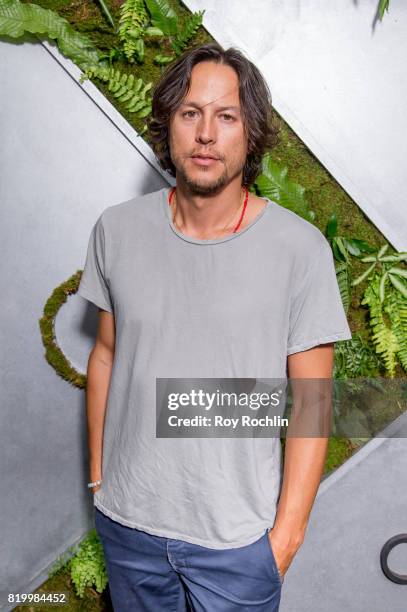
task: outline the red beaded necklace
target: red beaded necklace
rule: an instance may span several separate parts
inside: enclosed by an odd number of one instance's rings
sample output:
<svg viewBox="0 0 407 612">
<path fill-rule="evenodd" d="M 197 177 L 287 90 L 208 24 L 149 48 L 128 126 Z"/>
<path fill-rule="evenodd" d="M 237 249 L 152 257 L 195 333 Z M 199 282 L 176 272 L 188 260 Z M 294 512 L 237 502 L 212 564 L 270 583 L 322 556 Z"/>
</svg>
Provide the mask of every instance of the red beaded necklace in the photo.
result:
<svg viewBox="0 0 407 612">
<path fill-rule="evenodd" d="M 245 187 L 245 197 L 243 209 L 239 220 L 238 223 L 232 233 L 238 232 L 237 231 L 241 224 L 244 216 L 247 205 L 249 192 L 247 187 Z M 170 192 L 169 199 L 169 205 L 171 205 L 172 196 L 174 195 L 176 188 L 177 187 L 173 187 Z"/>
</svg>

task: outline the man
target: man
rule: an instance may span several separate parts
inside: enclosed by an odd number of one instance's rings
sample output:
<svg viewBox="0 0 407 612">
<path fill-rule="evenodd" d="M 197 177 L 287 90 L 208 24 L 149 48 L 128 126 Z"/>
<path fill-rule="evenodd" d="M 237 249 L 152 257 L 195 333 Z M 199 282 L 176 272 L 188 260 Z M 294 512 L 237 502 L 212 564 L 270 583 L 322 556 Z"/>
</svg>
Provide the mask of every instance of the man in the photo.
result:
<svg viewBox="0 0 407 612">
<path fill-rule="evenodd" d="M 258 69 L 237 50 L 208 43 L 185 54 L 166 70 L 154 91 L 152 115 L 149 125 L 151 143 L 162 166 L 176 177 L 176 189 L 165 188 L 107 208 L 95 223 L 89 242 L 87 258 L 78 293 L 100 307 L 97 339 L 88 362 L 87 405 L 91 484 L 94 494 L 96 527 L 103 544 L 114 610 L 278 611 L 284 575 L 300 547 L 323 470 L 327 445 L 327 438 L 287 438 L 282 483 L 280 438 L 156 437 L 156 378 L 279 378 L 332 378 L 334 341 L 352 338 L 338 290 L 330 245 L 315 226 L 276 203 L 247 192 L 260 170 L 261 156 L 274 145 L 276 135 L 270 93 Z"/>
</svg>

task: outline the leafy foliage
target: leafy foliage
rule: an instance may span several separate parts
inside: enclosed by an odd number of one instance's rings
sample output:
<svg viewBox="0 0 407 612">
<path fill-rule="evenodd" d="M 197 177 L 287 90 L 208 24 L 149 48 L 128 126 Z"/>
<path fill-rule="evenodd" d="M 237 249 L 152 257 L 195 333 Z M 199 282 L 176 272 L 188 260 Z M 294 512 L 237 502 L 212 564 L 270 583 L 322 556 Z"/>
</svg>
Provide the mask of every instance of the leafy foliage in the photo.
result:
<svg viewBox="0 0 407 612">
<path fill-rule="evenodd" d="M 402 296 L 400 292 L 393 290 L 389 292 L 385 309 L 390 319 L 392 331 L 396 339 L 398 346 L 397 355 L 404 370 L 407 371 L 407 299 Z"/>
<path fill-rule="evenodd" d="M 134 62 L 135 55 L 140 62 L 144 60 L 144 36 L 157 37 L 167 37 L 175 54 L 158 53 L 153 60 L 159 64 L 170 63 L 182 52 L 193 37 L 202 23 L 202 18 L 204 11 L 190 14 L 186 19 L 182 29 L 178 16 L 166 0 L 125 0 L 121 7 L 121 13 L 119 25 L 119 37 L 122 43 L 124 52 L 129 62 Z"/>
<path fill-rule="evenodd" d="M 384 365 L 370 344 L 365 342 L 359 334 L 354 334 L 351 339 L 342 341 L 335 343 L 333 376 L 337 379 L 346 378 L 373 377 L 384 368 Z"/>
<path fill-rule="evenodd" d="M 182 30 L 177 15 L 165 0 L 127 0 L 122 4 L 117 34 L 123 49 L 112 48 L 108 54 L 102 52 L 84 35 L 76 31 L 67 21 L 52 10 L 42 8 L 34 4 L 23 4 L 18 0 L 0 0 L 0 34 L 16 38 L 23 37 L 26 32 L 42 36 L 46 36 L 56 41 L 61 52 L 77 64 L 84 73 L 80 79 L 81 84 L 85 79 L 92 77 L 107 82 L 109 91 L 121 102 L 126 102 L 125 108 L 140 118 L 146 117 L 151 111 L 151 96 L 146 95 L 153 82 L 144 83 L 142 79 L 114 68 L 112 64 L 114 59 L 124 58 L 130 63 L 134 63 L 136 57 L 141 62 L 144 58 L 144 36 L 169 36 L 169 42 L 176 54 L 181 53 L 194 35 L 202 21 L 203 11 L 188 16 Z M 156 63 L 164 64 L 174 60 L 176 56 L 160 53 L 155 56 Z M 103 0 L 99 0 L 103 11 L 110 23 L 114 23 L 107 6 Z M 145 124 L 141 134 L 147 129 Z"/>
<path fill-rule="evenodd" d="M 386 315 L 389 311 L 389 307 L 381 302 L 379 293 L 380 277 L 376 272 L 374 279 L 368 285 L 365 291 L 363 299 L 361 303 L 369 305 L 370 313 L 370 324 L 373 330 L 372 340 L 376 348 L 376 352 L 383 355 L 383 359 L 387 370 L 392 378 L 395 374 L 396 358 L 397 353 L 400 349 L 397 337 L 392 328 L 391 323 Z M 393 321 L 395 317 L 395 313 L 393 312 Z"/>
<path fill-rule="evenodd" d="M 106 4 L 104 0 L 98 0 L 99 3 L 102 11 L 105 16 L 107 20 L 114 29 L 115 25 L 115 24 L 112 16 L 107 5 Z"/>
<path fill-rule="evenodd" d="M 270 153 L 266 153 L 263 157 L 261 174 L 259 174 L 254 184 L 262 195 L 289 209 L 309 221 L 313 222 L 315 217 L 314 213 L 309 210 L 308 204 L 305 198 L 305 188 L 289 179 L 287 175 L 288 173 L 288 168 L 273 160 Z"/>
<path fill-rule="evenodd" d="M 340 292 L 342 303 L 344 307 L 345 313 L 349 313 L 348 312 L 350 304 L 350 285 L 349 266 L 344 262 L 339 263 L 335 263 L 335 267 L 336 275 Z"/>
<path fill-rule="evenodd" d="M 407 287 L 402 281 L 398 279 L 398 276 L 407 278 L 407 269 L 393 265 L 397 262 L 407 261 L 407 252 L 395 253 L 386 256 L 389 245 L 385 244 L 376 252 L 372 255 L 361 258 L 362 262 L 371 264 L 365 272 L 352 282 L 352 285 L 355 286 L 373 274 L 373 271 L 378 268 L 381 272 L 379 285 L 380 289 L 380 299 L 382 303 L 385 298 L 385 291 L 387 277 L 396 289 L 401 292 L 404 297 L 407 298 Z"/>
<path fill-rule="evenodd" d="M 184 29 L 178 32 L 176 36 L 172 42 L 172 45 L 175 51 L 176 55 L 180 55 L 193 37 L 202 23 L 202 19 L 204 12 L 203 11 L 189 15 L 184 25 Z"/>
<path fill-rule="evenodd" d="M 382 355 L 385 365 L 390 377 L 394 377 L 396 365 L 398 358 L 404 370 L 407 371 L 407 285 L 404 280 L 407 276 L 407 270 L 399 265 L 407 260 L 407 252 L 387 254 L 389 245 L 385 244 L 370 256 L 359 258 L 363 262 L 370 265 L 359 277 L 352 281 L 352 286 L 355 286 L 366 280 L 370 281 L 366 288 L 361 304 L 369 306 L 370 314 L 370 324 L 373 330 L 372 340 L 378 354 Z"/>
<path fill-rule="evenodd" d="M 44 35 L 56 41 L 61 52 L 72 60 L 83 70 L 100 62 L 101 53 L 86 36 L 76 31 L 67 21 L 52 10 L 44 9 L 34 4 L 23 4 L 18 0 L 0 0 L 0 35 L 5 35 L 14 38 L 20 38 L 26 33 Z"/>
<path fill-rule="evenodd" d="M 123 45 L 124 52 L 129 62 L 134 62 L 134 55 L 136 54 L 139 60 L 143 62 L 144 56 L 144 50 L 143 35 L 144 29 L 147 24 L 149 19 L 144 0 L 125 0 L 121 7 L 118 35 Z"/>
<path fill-rule="evenodd" d="M 373 330 L 372 343 L 379 359 L 374 359 L 370 348 L 361 345 L 361 339 L 337 344 L 342 347 L 336 353 L 336 375 L 343 377 L 367 376 L 373 371 L 381 367 L 387 371 L 390 377 L 394 377 L 397 359 L 407 372 L 407 285 L 403 279 L 407 279 L 407 270 L 399 265 L 407 260 L 407 253 L 387 253 L 389 245 L 385 244 L 380 249 L 376 249 L 363 240 L 338 235 L 338 225 L 336 215 L 332 214 L 326 226 L 325 233 L 333 251 L 338 285 L 345 312 L 348 313 L 351 301 L 351 289 L 364 281 L 372 279 L 366 288 L 362 305 L 367 305 L 370 309 L 370 324 Z M 262 159 L 262 172 L 257 178 L 255 184 L 259 193 L 290 209 L 310 222 L 314 222 L 315 215 L 308 208 L 303 187 L 287 179 L 287 168 L 280 165 L 272 159 L 269 152 Z M 371 264 L 358 278 L 351 280 L 352 257 L 357 257 L 361 262 Z M 375 269 L 379 268 L 380 272 L 376 274 Z"/>
<path fill-rule="evenodd" d="M 362 256 L 365 253 L 372 253 L 376 250 L 365 241 L 358 239 L 338 235 L 338 226 L 336 214 L 334 212 L 330 217 L 326 226 L 325 233 L 326 236 L 331 245 L 335 259 L 339 262 L 344 262 L 349 265 L 351 262 L 350 255 L 358 257 Z"/>
<path fill-rule="evenodd" d="M 181 28 L 178 17 L 166 0 L 145 0 L 148 9 L 151 15 L 152 24 L 157 31 L 160 31 L 163 36 L 167 36 L 174 51 L 175 55 L 156 54 L 155 61 L 161 64 L 168 63 L 173 60 L 175 56 L 180 55 L 193 37 L 202 23 L 203 14 L 205 10 L 190 14 L 185 21 L 183 29 Z"/>
<path fill-rule="evenodd" d="M 172 55 L 167 55 L 159 53 L 154 57 L 154 61 L 158 64 L 162 65 L 170 63 L 174 60 L 174 56 Z"/>
<path fill-rule="evenodd" d="M 372 248 L 364 241 L 357 239 L 353 239 L 338 235 L 338 226 L 336 214 L 334 212 L 330 217 L 326 226 L 325 234 L 331 246 L 335 260 L 335 268 L 341 297 L 345 312 L 348 313 L 351 297 L 351 274 L 350 270 L 352 265 L 351 256 L 359 256 L 366 252 L 374 252 L 373 246 Z"/>
<path fill-rule="evenodd" d="M 378 15 L 380 20 L 382 20 L 385 12 L 389 10 L 389 6 L 390 0 L 379 0 L 378 11 Z"/>
<path fill-rule="evenodd" d="M 178 17 L 175 12 L 165 0 L 145 0 L 149 12 L 151 16 L 151 20 L 154 27 L 161 31 L 162 35 L 170 37 L 175 37 L 178 32 Z"/>
<path fill-rule="evenodd" d="M 146 95 L 147 91 L 152 87 L 152 82 L 145 84 L 141 78 L 136 79 L 134 75 L 122 73 L 113 67 L 107 68 L 95 66 L 87 69 L 81 77 L 80 82 L 90 76 L 94 76 L 104 81 L 108 81 L 108 88 L 119 101 L 123 102 L 127 102 L 126 107 L 129 112 L 137 113 L 137 116 L 144 117 L 151 112 L 151 97 Z"/>
<path fill-rule="evenodd" d="M 108 580 L 102 543 L 95 529 L 93 529 L 81 543 L 78 552 L 70 561 L 71 569 L 71 577 L 77 593 L 79 597 L 83 597 L 84 591 L 87 586 L 92 587 L 94 584 L 96 589 L 100 594 L 105 588 Z"/>
</svg>

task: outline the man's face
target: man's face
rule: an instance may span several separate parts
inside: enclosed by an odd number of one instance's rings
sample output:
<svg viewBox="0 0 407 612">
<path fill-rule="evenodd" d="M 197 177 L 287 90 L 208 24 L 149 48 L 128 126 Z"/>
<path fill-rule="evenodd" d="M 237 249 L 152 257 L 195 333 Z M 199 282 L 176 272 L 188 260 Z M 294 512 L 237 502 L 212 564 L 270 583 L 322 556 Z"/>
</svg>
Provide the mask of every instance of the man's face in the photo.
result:
<svg viewBox="0 0 407 612">
<path fill-rule="evenodd" d="M 195 65 L 192 70 L 190 88 L 185 98 L 170 120 L 169 141 L 171 158 L 176 170 L 177 181 L 182 180 L 193 194 L 201 195 L 215 194 L 243 172 L 247 154 L 247 139 L 245 133 L 239 97 L 239 83 L 237 74 L 230 66 L 204 61 Z M 216 160 L 199 160 L 192 157 L 200 154 L 215 156 Z"/>
</svg>

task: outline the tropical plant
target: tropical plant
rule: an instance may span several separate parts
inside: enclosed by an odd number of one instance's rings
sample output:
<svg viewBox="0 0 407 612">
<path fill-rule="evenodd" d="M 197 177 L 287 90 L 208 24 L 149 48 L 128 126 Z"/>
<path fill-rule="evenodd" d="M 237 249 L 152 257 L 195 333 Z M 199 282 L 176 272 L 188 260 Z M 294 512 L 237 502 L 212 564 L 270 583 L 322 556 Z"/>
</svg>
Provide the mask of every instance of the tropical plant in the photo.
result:
<svg viewBox="0 0 407 612">
<path fill-rule="evenodd" d="M 335 343 L 333 376 L 335 379 L 356 378 L 377 376 L 380 371 L 384 369 L 384 365 L 379 356 L 375 352 L 374 347 L 369 343 L 363 340 L 360 333 L 354 333 L 351 339 L 342 341 Z"/>
<path fill-rule="evenodd" d="M 100 593 L 105 589 L 108 579 L 102 543 L 95 529 L 92 529 L 84 540 L 80 544 L 77 554 L 71 558 L 70 562 L 71 576 L 75 589 L 79 597 L 83 597 L 85 587 L 92 587 L 95 585 L 96 590 Z"/>
<path fill-rule="evenodd" d="M 396 266 L 393 264 L 407 260 L 407 252 L 395 252 L 390 255 L 385 255 L 390 245 L 385 244 L 373 255 L 367 256 L 360 259 L 363 263 L 371 263 L 368 269 L 352 282 L 353 287 L 357 285 L 372 274 L 377 265 L 381 271 L 379 285 L 379 294 L 381 303 L 384 303 L 386 282 L 388 279 L 396 289 L 407 299 L 407 285 L 397 277 L 407 278 L 407 270 Z"/>
<path fill-rule="evenodd" d="M 83 598 L 85 589 L 87 587 L 95 588 L 97 592 L 102 593 L 107 585 L 108 578 L 104 554 L 103 550 L 103 546 L 95 528 L 93 528 L 78 545 L 72 546 L 63 554 L 59 556 L 48 572 L 48 578 L 52 578 L 62 570 L 68 571 L 78 597 Z"/>
<path fill-rule="evenodd" d="M 359 394 L 364 391 L 366 385 L 373 385 L 378 387 L 380 391 L 384 393 L 383 387 L 375 378 L 384 368 L 384 364 L 376 354 L 371 344 L 364 341 L 359 333 L 355 333 L 351 339 L 335 343 L 333 376 L 335 380 L 333 391 L 333 402 L 334 418 L 332 426 L 333 435 L 347 438 L 353 445 L 358 446 L 368 441 L 371 434 L 367 416 L 360 407 L 364 402 L 357 399 Z M 369 381 L 361 381 L 362 378 L 373 378 Z M 340 379 L 345 380 L 343 384 L 335 382 Z"/>
<path fill-rule="evenodd" d="M 359 239 L 342 236 L 338 236 L 338 226 L 336 214 L 334 212 L 330 217 L 326 225 L 325 234 L 331 246 L 335 260 L 335 268 L 342 301 L 346 313 L 348 312 L 350 304 L 350 295 L 351 291 L 350 282 L 351 255 L 357 257 L 366 252 L 373 252 L 374 248 L 364 241 Z"/>
<path fill-rule="evenodd" d="M 202 18 L 205 11 L 189 14 L 181 28 L 177 13 L 173 10 L 166 0 L 125 0 L 121 8 L 118 34 L 128 61 L 134 62 L 136 57 L 138 61 L 144 61 L 144 36 L 162 38 L 167 37 L 174 53 L 169 55 L 160 53 L 154 56 L 154 61 L 159 64 L 165 64 L 171 62 L 182 52 L 193 37 L 202 23 Z"/>
<path fill-rule="evenodd" d="M 343 236 L 338 236 L 338 224 L 336 214 L 332 213 L 326 225 L 325 234 L 330 243 L 335 257 L 338 261 L 350 264 L 349 254 L 358 257 L 367 252 L 371 253 L 375 251 L 374 247 L 370 246 L 366 241 L 354 238 L 351 238 Z"/>
<path fill-rule="evenodd" d="M 151 98 L 146 94 L 152 86 L 152 82 L 145 84 L 141 78 L 136 79 L 133 74 L 127 74 L 113 68 L 111 64 L 111 58 L 100 52 L 87 37 L 74 30 L 68 22 L 53 11 L 42 8 L 34 4 L 23 4 L 18 0 L 0 0 L 0 35 L 6 35 L 16 38 L 21 37 L 27 32 L 48 37 L 56 41 L 61 52 L 72 60 L 82 69 L 83 73 L 80 78 L 81 83 L 86 79 L 92 76 L 108 83 L 108 88 L 119 101 L 127 103 L 125 107 L 129 112 L 136 113 L 138 117 L 143 118 L 151 112 Z"/>
<path fill-rule="evenodd" d="M 105 68 L 107 67 L 92 66 L 85 70 L 80 79 L 81 84 L 87 77 L 94 76 L 108 83 L 108 88 L 119 101 L 126 102 L 125 108 L 130 112 L 137 113 L 137 116 L 141 118 L 147 116 L 151 111 L 151 97 L 146 95 L 147 91 L 152 87 L 152 82 L 145 84 L 141 78 L 136 79 L 134 75 L 123 73 L 113 67 Z"/>
<path fill-rule="evenodd" d="M 137 55 L 138 61 L 143 61 L 144 57 L 144 45 L 143 36 L 147 25 L 149 21 L 149 16 L 146 9 L 144 0 L 126 0 L 121 6 L 121 10 L 118 33 L 120 41 L 122 42 L 124 52 L 129 62 L 134 62 L 134 55 Z"/>
<path fill-rule="evenodd" d="M 348 344 L 337 352 L 336 372 L 344 376 L 348 370 L 351 375 L 358 371 L 360 376 L 365 376 L 366 372 L 383 365 L 391 377 L 394 377 L 397 356 L 403 368 L 407 371 L 407 287 L 404 281 L 407 276 L 407 270 L 395 264 L 407 261 L 407 253 L 393 253 L 387 256 L 388 243 L 378 250 L 363 240 L 338 235 L 338 225 L 336 215 L 332 213 L 326 226 L 325 233 L 332 249 L 335 260 L 335 267 L 341 298 L 345 311 L 349 312 L 351 289 L 370 277 L 378 265 L 382 273 L 366 288 L 362 305 L 368 305 L 370 309 L 370 324 L 373 330 L 372 342 L 376 352 L 381 359 L 374 361 L 367 347 L 362 350 L 356 339 L 354 345 Z M 314 222 L 316 216 L 309 209 L 304 195 L 305 189 L 300 185 L 291 182 L 287 177 L 287 168 L 282 166 L 272 159 L 269 152 L 262 159 L 262 171 L 255 181 L 255 187 L 259 193 L 290 209 L 310 222 Z M 372 264 L 361 275 L 352 281 L 350 271 L 352 264 L 352 257 L 357 257 L 361 262 Z M 349 357 L 357 347 L 359 351 L 359 357 L 353 364 Z M 384 305 L 386 286 L 389 285 L 386 302 Z M 344 352 L 352 346 L 346 357 Z M 342 347 L 344 343 L 337 343 Z M 342 359 L 341 365 L 337 364 Z"/>
<path fill-rule="evenodd" d="M 182 29 L 177 15 L 165 0 L 126 0 L 121 7 L 121 13 L 117 33 L 123 48 L 111 48 L 108 53 L 101 52 L 89 38 L 75 30 L 66 20 L 50 9 L 45 9 L 35 4 L 23 3 L 18 0 L 0 0 L 0 34 L 20 39 L 27 33 L 34 34 L 41 38 L 50 38 L 55 40 L 61 53 L 75 62 L 83 72 L 80 78 L 80 84 L 86 79 L 92 77 L 107 83 L 107 88 L 120 102 L 125 103 L 126 110 L 140 118 L 146 117 L 151 111 L 151 97 L 147 93 L 152 86 L 152 82 L 145 83 L 142 79 L 113 67 L 113 60 L 124 59 L 133 64 L 135 56 L 141 62 L 144 58 L 144 36 L 168 37 L 175 54 L 169 55 L 157 54 L 154 59 L 157 63 L 162 64 L 173 61 L 185 48 L 201 24 L 204 11 L 193 13 L 187 17 Z M 114 28 L 114 21 L 104 0 L 99 0 L 102 10 L 110 23 Z M 139 134 L 143 134 L 147 127 L 145 123 Z"/>
<path fill-rule="evenodd" d="M 145 0 L 151 17 L 152 24 L 157 32 L 161 32 L 161 36 L 167 36 L 175 54 L 170 56 L 160 55 L 155 56 L 156 63 L 167 63 L 183 52 L 189 42 L 195 34 L 202 23 L 203 16 L 205 12 L 204 10 L 189 14 L 184 23 L 182 29 L 177 15 L 165 0 Z"/>
<path fill-rule="evenodd" d="M 21 38 L 27 33 L 35 34 L 40 38 L 49 38 L 55 40 L 61 53 L 71 59 L 83 70 L 96 65 L 105 65 L 107 61 L 101 58 L 102 54 L 85 35 L 76 31 L 67 21 L 52 10 L 42 8 L 35 4 L 24 4 L 17 0 L 0 0 L 0 35 L 5 35 L 14 38 Z"/>
<path fill-rule="evenodd" d="M 372 254 L 359 260 L 370 265 L 363 273 L 352 282 L 353 287 L 365 280 L 371 279 L 365 290 L 361 304 L 369 306 L 370 314 L 370 324 L 373 331 L 372 340 L 377 353 L 383 356 L 383 359 L 390 377 L 394 378 L 397 358 L 405 371 L 407 371 L 407 283 L 403 280 L 407 278 L 407 269 L 396 264 L 407 261 L 407 252 L 386 254 L 390 245 L 386 244 Z"/>
<path fill-rule="evenodd" d="M 407 277 L 407 269 L 396 264 L 407 261 L 407 252 L 386 254 L 390 244 L 385 244 L 379 250 L 371 246 L 364 241 L 337 236 L 337 220 L 335 215 L 331 215 L 326 228 L 326 235 L 331 245 L 336 262 L 335 267 L 340 291 L 345 310 L 349 308 L 351 288 L 356 286 L 365 281 L 371 280 L 365 290 L 361 305 L 367 305 L 370 310 L 370 324 L 373 330 L 372 342 L 377 354 L 383 358 L 383 363 L 390 377 L 394 377 L 397 358 L 407 372 L 407 286 L 404 281 Z M 358 258 L 361 262 L 371 264 L 368 268 L 354 280 L 350 281 L 351 255 Z M 348 358 L 345 370 L 351 366 Z M 366 256 L 361 256 L 367 252 L 371 253 Z"/>
<path fill-rule="evenodd" d="M 288 173 L 288 168 L 280 164 L 272 158 L 270 153 L 266 153 L 262 159 L 261 172 L 255 180 L 254 185 L 259 193 L 264 196 L 291 210 L 312 223 L 315 219 L 315 213 L 309 209 L 305 196 L 305 188 L 289 179 L 287 175 Z"/>
<path fill-rule="evenodd" d="M 373 330 L 372 339 L 377 353 L 382 355 L 385 365 L 390 377 L 394 377 L 396 364 L 398 357 L 404 370 L 407 371 L 407 300 L 404 294 L 391 284 L 385 295 L 382 282 L 383 276 L 376 272 L 374 277 L 367 286 L 361 304 L 368 305 L 370 312 L 370 324 Z"/>
</svg>

